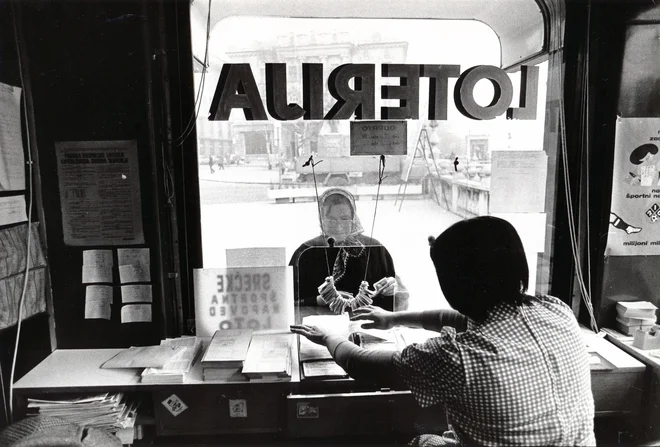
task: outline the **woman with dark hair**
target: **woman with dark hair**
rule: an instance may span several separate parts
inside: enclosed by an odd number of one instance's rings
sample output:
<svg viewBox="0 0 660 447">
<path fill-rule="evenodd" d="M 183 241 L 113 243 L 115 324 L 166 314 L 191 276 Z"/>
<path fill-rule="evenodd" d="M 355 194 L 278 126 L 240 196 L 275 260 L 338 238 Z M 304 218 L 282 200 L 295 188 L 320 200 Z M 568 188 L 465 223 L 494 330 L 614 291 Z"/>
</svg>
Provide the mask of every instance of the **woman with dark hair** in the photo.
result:
<svg viewBox="0 0 660 447">
<path fill-rule="evenodd" d="M 591 389 L 588 357 L 580 329 L 570 308 L 555 297 L 527 295 L 529 271 L 522 243 L 514 227 L 504 220 L 493 217 L 478 217 L 453 224 L 436 239 L 430 238 L 430 253 L 443 293 L 454 310 L 436 310 L 420 312 L 390 312 L 371 306 L 358 310 L 352 320 L 371 320 L 364 328 L 388 329 L 398 325 L 423 328 L 439 332 L 438 336 L 423 343 L 409 345 L 400 353 L 363 350 L 340 336 L 328 334 L 313 326 L 295 325 L 290 330 L 327 347 L 336 362 L 354 378 L 378 382 L 383 385 L 407 384 L 420 406 L 444 405 L 450 428 L 443 436 L 423 435 L 412 440 L 415 445 L 596 445 L 593 429 L 594 405 Z"/>
<path fill-rule="evenodd" d="M 294 294 L 297 304 L 307 306 L 330 306 L 333 312 L 340 313 L 353 302 L 359 292 L 362 281 L 366 281 L 372 289 L 376 285 L 384 284 L 372 301 L 384 309 L 394 310 L 394 296 L 397 291 L 398 309 L 405 309 L 403 302 L 407 300 L 407 293 L 396 276 L 393 260 L 387 249 L 377 240 L 363 234 L 364 230 L 357 215 L 354 197 L 350 192 L 342 188 L 329 188 L 319 198 L 319 206 L 321 235 L 305 242 L 294 252 L 289 264 L 294 268 Z M 319 288 L 330 276 L 339 296 L 335 303 L 328 303 L 321 296 Z"/>
</svg>

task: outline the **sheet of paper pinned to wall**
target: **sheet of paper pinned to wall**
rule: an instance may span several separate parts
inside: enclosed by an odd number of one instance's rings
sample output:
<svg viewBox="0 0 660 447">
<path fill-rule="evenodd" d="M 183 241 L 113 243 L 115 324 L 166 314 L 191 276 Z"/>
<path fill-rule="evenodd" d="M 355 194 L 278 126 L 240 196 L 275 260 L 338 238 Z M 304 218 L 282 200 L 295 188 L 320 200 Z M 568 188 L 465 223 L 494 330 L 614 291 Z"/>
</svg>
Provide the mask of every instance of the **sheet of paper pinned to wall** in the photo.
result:
<svg viewBox="0 0 660 447">
<path fill-rule="evenodd" d="M 147 282 L 151 281 L 150 272 L 150 252 L 149 248 L 130 249 L 118 249 L 118 258 L 120 281 L 122 283 L 143 282 Z"/>
<path fill-rule="evenodd" d="M 152 302 L 152 285 L 136 284 L 133 285 L 122 285 L 121 287 L 122 303 L 133 303 L 137 302 L 150 303 Z"/>
<path fill-rule="evenodd" d="M 16 223 L 27 221 L 25 196 L 21 194 L 21 195 L 2 197 L 0 199 L 0 226 L 10 225 Z"/>
<path fill-rule="evenodd" d="M 65 244 L 73 246 L 106 245 L 131 245 L 144 243 L 138 159 L 137 141 L 84 141 L 80 142 L 55 142 L 63 231 Z"/>
<path fill-rule="evenodd" d="M 18 274 L 0 280 L 0 330 L 15 325 L 18 320 L 18 311 L 24 283 L 24 274 Z M 45 288 L 46 269 L 42 267 L 30 271 L 23 305 L 22 319 L 25 319 L 37 314 L 46 311 Z"/>
<path fill-rule="evenodd" d="M 152 322 L 152 309 L 150 304 L 130 304 L 122 307 L 121 312 L 121 323 Z"/>
<path fill-rule="evenodd" d="M 25 167 L 24 150 L 22 142 L 21 125 L 20 100 L 22 88 L 0 83 L 0 191 L 25 190 Z"/>
<path fill-rule="evenodd" d="M 492 159 L 490 193 L 489 213 L 541 213 L 545 211 L 545 198 L 548 157 L 544 151 L 492 151 Z"/>
<path fill-rule="evenodd" d="M 0 230 L 0 279 L 18 274 L 25 269 L 26 262 L 28 233 L 27 228 L 27 224 L 13 227 Z M 30 239 L 30 255 L 29 260 L 31 269 L 46 266 L 46 260 L 43 252 L 38 233 L 38 223 L 32 223 L 30 230 L 31 234 Z"/>
<path fill-rule="evenodd" d="M 111 250 L 83 250 L 82 283 L 86 284 L 93 283 L 112 283 L 112 269 L 114 262 Z"/>
<path fill-rule="evenodd" d="M 99 283 L 112 283 L 112 266 L 92 265 L 82 265 L 82 284 Z"/>
<path fill-rule="evenodd" d="M 83 265 L 93 265 L 108 266 L 112 267 L 114 263 L 113 259 L 112 250 L 83 250 Z"/>
<path fill-rule="evenodd" d="M 103 286 L 93 285 L 86 287 L 85 315 L 85 319 L 103 319 L 110 320 L 111 316 L 111 307 L 113 299 L 113 290 L 112 286 Z"/>
</svg>

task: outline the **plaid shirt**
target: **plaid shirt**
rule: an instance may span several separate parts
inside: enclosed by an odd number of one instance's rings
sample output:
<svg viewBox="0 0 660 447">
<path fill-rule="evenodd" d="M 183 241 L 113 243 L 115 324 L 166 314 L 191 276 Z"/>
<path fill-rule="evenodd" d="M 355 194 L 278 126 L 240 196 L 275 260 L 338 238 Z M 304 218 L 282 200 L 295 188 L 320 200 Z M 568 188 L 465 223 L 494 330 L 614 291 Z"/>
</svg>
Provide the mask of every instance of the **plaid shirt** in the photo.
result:
<svg viewBox="0 0 660 447">
<path fill-rule="evenodd" d="M 469 322 L 467 331 L 457 334 L 453 328 L 444 327 L 439 336 L 423 343 L 410 345 L 394 357 L 394 364 L 402 378 L 406 381 L 419 404 L 425 408 L 443 401 L 449 422 L 462 445 L 596 445 L 593 429 L 594 407 L 587 350 L 578 325 L 569 307 L 553 296 L 532 297 L 522 308 L 503 303 L 497 306 L 483 323 Z"/>
</svg>

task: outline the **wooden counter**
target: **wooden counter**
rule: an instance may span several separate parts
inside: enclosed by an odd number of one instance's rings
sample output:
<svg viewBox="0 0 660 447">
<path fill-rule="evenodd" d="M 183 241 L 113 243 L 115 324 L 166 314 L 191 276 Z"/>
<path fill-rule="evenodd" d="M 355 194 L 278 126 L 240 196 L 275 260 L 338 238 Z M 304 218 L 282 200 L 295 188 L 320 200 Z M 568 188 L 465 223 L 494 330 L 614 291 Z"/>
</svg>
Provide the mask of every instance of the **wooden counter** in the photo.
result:
<svg viewBox="0 0 660 447">
<path fill-rule="evenodd" d="M 118 353 L 121 349 L 93 349 L 89 350 L 56 350 L 14 385 L 15 394 L 19 398 L 67 393 L 123 392 L 143 392 L 152 396 L 158 434 L 285 433 L 290 437 L 336 435 L 340 432 L 367 434 L 393 432 L 406 433 L 420 426 L 423 413 L 416 405 L 408 390 L 378 390 L 371 384 L 350 380 L 300 381 L 297 348 L 292 357 L 292 379 L 288 382 L 206 382 L 202 380 L 202 369 L 199 360 L 195 362 L 185 382 L 181 384 L 145 384 L 140 382 L 140 369 L 100 369 L 103 363 Z M 596 334 L 584 332 L 588 350 L 605 361 L 592 367 L 592 384 L 597 416 L 620 414 L 633 414 L 639 411 L 644 391 L 644 364 Z M 161 402 L 175 394 L 188 408 L 174 417 Z M 444 423 L 439 408 L 431 419 Z M 243 405 L 247 412 L 232 411 L 231 405 Z M 369 418 L 355 418 L 355 414 L 369 414 Z"/>
</svg>

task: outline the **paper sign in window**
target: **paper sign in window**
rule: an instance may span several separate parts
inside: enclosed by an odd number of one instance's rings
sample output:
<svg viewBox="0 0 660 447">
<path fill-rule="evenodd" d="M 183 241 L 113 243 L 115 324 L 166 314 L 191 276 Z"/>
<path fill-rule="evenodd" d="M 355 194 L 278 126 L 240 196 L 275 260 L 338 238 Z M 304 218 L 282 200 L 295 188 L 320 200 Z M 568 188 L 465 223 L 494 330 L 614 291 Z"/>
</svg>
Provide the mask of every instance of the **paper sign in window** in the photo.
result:
<svg viewBox="0 0 660 447">
<path fill-rule="evenodd" d="M 104 319 L 109 320 L 111 316 L 111 307 L 113 295 L 113 291 L 111 286 L 87 286 L 86 290 L 85 319 Z"/>
<path fill-rule="evenodd" d="M 548 157 L 544 151 L 492 151 L 492 159 L 489 208 L 489 213 L 543 213 L 545 209 L 545 198 Z"/>
<path fill-rule="evenodd" d="M 147 302 L 150 303 L 152 302 L 152 285 L 143 285 L 125 285 L 121 286 L 122 302 L 123 303 Z"/>
<path fill-rule="evenodd" d="M 121 322 L 124 323 L 147 322 L 152 322 L 152 311 L 151 304 L 130 304 L 122 307 L 121 312 Z"/>
</svg>

